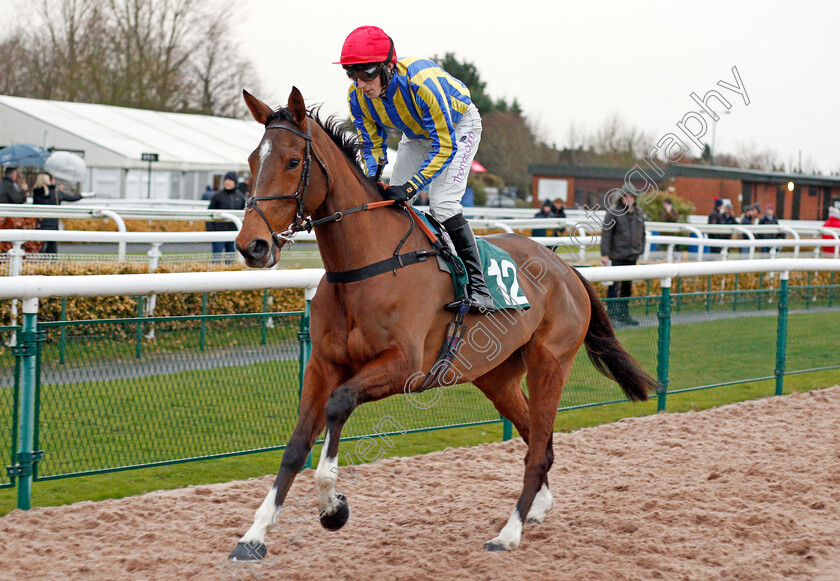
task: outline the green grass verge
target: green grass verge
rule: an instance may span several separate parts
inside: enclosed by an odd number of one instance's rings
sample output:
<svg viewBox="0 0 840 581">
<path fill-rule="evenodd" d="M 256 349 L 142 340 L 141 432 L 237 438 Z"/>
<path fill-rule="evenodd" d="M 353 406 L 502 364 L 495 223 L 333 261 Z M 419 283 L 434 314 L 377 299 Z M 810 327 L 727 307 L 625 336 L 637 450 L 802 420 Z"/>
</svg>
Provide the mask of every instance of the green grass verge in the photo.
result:
<svg viewBox="0 0 840 581">
<path fill-rule="evenodd" d="M 33 506 L 56 506 L 87 500 L 95 501 L 136 495 L 155 490 L 182 488 L 189 485 L 208 484 L 275 474 L 279 467 L 282 451 L 263 453 L 167 466 L 34 483 L 33 489 Z M 452 447 L 471 446 L 483 443 L 502 441 L 502 424 L 485 425 L 409 434 L 393 438 L 394 447 L 383 446 L 385 457 L 398 456 L 411 456 Z M 668 399 L 668 412 L 675 412 L 708 409 L 722 405 L 768 396 L 774 392 L 774 382 L 764 381 L 670 395 Z M 559 414 L 555 424 L 556 431 L 569 431 L 616 421 L 626 417 L 656 414 L 656 402 L 652 401 L 644 404 L 623 403 L 566 411 Z M 785 379 L 785 393 L 800 392 L 827 387 L 840 383 L 840 371 L 834 370 L 790 376 Z M 16 491 L 12 489 L 0 490 L 0 515 L 10 512 L 16 505 Z M 349 453 L 354 455 L 354 442 L 342 442 L 339 454 Z M 562 462 L 562 450 L 555 450 L 557 462 Z M 321 448 L 316 445 L 313 456 L 316 462 Z"/>
</svg>

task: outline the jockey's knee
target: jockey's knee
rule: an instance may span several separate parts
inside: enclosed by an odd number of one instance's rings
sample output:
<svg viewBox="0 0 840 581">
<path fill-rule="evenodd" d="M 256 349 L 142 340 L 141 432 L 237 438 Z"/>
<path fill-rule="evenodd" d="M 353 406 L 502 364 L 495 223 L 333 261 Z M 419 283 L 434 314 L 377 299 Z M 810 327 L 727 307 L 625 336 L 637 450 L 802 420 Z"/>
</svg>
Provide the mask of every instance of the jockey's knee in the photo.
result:
<svg viewBox="0 0 840 581">
<path fill-rule="evenodd" d="M 450 200 L 432 200 L 430 197 L 430 212 L 435 220 L 442 223 L 446 220 L 462 213 L 462 208 L 459 200 L 454 199 Z"/>
</svg>

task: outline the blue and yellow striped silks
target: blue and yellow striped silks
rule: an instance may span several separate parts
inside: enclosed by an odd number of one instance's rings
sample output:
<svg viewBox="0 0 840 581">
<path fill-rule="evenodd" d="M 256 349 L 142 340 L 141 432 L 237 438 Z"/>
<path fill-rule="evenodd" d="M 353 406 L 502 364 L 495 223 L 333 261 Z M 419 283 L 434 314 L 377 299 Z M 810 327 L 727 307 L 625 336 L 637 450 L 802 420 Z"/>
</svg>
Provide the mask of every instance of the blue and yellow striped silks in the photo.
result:
<svg viewBox="0 0 840 581">
<path fill-rule="evenodd" d="M 453 159 L 457 146 L 454 142 L 455 126 L 472 102 L 469 91 L 465 85 L 444 71 L 433 61 L 415 58 L 403 58 L 398 61 L 393 77 L 384 95 L 380 98 L 370 99 L 354 84 L 349 88 L 348 97 L 351 114 L 359 135 L 367 176 L 375 175 L 378 157 L 387 155 L 385 127 L 398 129 L 411 139 L 431 139 L 433 144 L 430 154 L 418 171 L 408 182 L 421 190 L 443 171 Z"/>
</svg>

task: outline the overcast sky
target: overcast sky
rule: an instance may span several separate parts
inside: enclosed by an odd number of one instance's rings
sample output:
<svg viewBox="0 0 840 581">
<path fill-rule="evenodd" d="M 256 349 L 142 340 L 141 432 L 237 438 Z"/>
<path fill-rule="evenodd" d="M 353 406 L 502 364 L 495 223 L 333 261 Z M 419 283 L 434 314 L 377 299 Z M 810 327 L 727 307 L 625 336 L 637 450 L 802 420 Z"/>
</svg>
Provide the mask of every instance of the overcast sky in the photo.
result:
<svg viewBox="0 0 840 581">
<path fill-rule="evenodd" d="M 346 95 L 347 79 L 336 62 L 345 36 L 358 25 L 378 25 L 393 37 L 398 55 L 427 57 L 452 52 L 476 66 L 491 98 L 517 99 L 542 138 L 562 148 L 571 126 L 590 133 L 614 113 L 657 139 L 673 131 L 686 113 L 700 109 L 689 96 L 717 89 L 731 101 L 731 110 L 714 125 L 716 153 L 738 153 L 741 148 L 774 150 L 788 167 L 796 167 L 800 150 L 805 171 L 814 165 L 826 173 L 840 173 L 840 1 L 707 1 L 637 0 L 633 2 L 589 0 L 574 2 L 517 0 L 470 2 L 427 0 L 420 2 L 350 2 L 343 0 L 286 1 L 282 0 L 239 0 L 228 30 L 257 68 L 262 88 L 256 95 L 273 106 L 285 104 L 292 85 L 298 86 L 309 104 L 323 103 L 325 112 L 347 116 Z M 716 84 L 719 80 L 734 84 L 732 68 L 736 66 L 751 103 Z M 1 13 L 10 14 L 16 4 L 19 22 L 28 22 L 23 3 L 15 0 L 0 0 Z M 712 145 L 712 127 L 704 138 Z"/>
<path fill-rule="evenodd" d="M 732 107 L 715 125 L 716 152 L 736 153 L 742 147 L 774 150 L 786 165 L 797 164 L 800 150 L 806 171 L 810 161 L 824 172 L 840 173 L 840 30 L 840 3 L 828 1 L 760 2 L 719 1 L 681 2 L 660 0 L 559 2 L 526 0 L 476 3 L 443 1 L 362 3 L 333 0 L 291 3 L 275 0 L 247 0 L 241 20 L 230 27 L 259 71 L 263 91 L 260 97 L 273 106 L 285 103 L 292 85 L 299 87 L 308 104 L 323 103 L 325 112 L 347 115 L 345 96 L 348 82 L 336 62 L 345 36 L 358 25 L 380 25 L 394 40 L 398 56 L 428 57 L 449 52 L 476 65 L 491 97 L 516 98 L 550 143 L 564 146 L 570 125 L 591 132 L 613 113 L 657 138 L 673 131 L 686 113 L 700 109 L 690 98 L 691 91 L 703 96 L 714 87 L 730 100 Z M 750 101 L 716 85 L 721 80 L 734 85 L 732 67 L 737 67 Z M 706 138 L 711 146 L 711 125 Z"/>
</svg>

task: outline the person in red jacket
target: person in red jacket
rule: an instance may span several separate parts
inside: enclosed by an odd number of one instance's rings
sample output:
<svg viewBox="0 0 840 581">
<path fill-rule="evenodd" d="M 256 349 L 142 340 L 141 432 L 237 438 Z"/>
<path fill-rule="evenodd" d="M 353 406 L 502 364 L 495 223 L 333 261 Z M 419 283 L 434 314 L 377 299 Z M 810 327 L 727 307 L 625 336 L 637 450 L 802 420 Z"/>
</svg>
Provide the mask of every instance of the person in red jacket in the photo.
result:
<svg viewBox="0 0 840 581">
<path fill-rule="evenodd" d="M 840 235 L 840 209 L 832 206 L 828 209 L 829 216 L 828 220 L 823 225 L 823 227 L 837 228 Z M 835 247 L 831 246 L 823 246 L 823 253 L 829 257 L 833 257 L 835 254 Z M 829 234 L 823 234 L 822 239 L 834 239 L 834 237 Z"/>
</svg>

